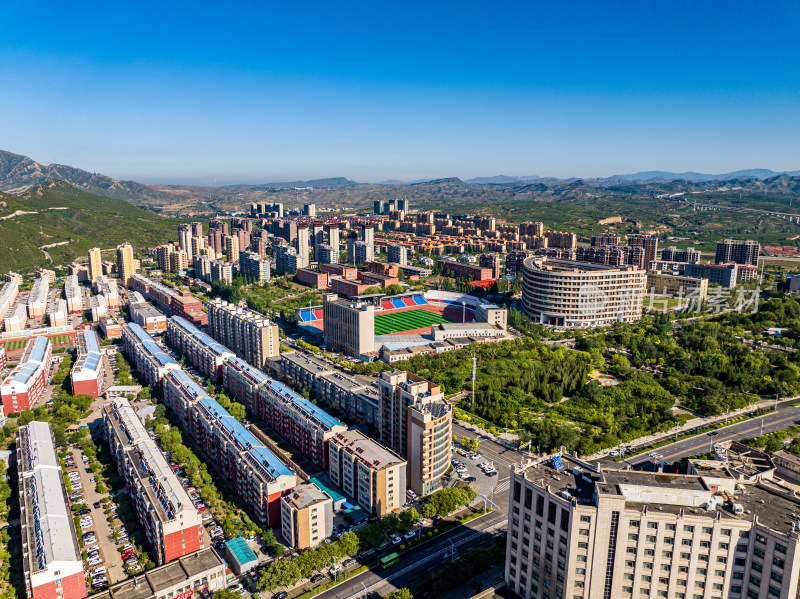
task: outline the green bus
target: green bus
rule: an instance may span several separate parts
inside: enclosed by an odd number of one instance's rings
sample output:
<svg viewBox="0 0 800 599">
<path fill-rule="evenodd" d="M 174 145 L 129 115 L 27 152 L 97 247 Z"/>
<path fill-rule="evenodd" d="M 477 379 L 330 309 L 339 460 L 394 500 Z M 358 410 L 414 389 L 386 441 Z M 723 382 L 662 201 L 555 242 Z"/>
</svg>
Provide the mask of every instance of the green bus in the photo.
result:
<svg viewBox="0 0 800 599">
<path fill-rule="evenodd" d="M 388 555 L 380 559 L 380 564 L 383 569 L 385 569 L 399 562 L 399 554 L 395 552 Z"/>
</svg>

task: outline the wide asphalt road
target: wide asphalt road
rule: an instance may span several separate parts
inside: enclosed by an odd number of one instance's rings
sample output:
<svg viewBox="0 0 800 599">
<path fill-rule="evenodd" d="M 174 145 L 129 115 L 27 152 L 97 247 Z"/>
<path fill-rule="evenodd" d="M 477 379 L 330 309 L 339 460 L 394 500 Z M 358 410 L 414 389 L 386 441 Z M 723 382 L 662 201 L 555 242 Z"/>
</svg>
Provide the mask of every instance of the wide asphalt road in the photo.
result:
<svg viewBox="0 0 800 599">
<path fill-rule="evenodd" d="M 659 455 L 665 463 L 670 464 L 679 460 L 684 457 L 691 457 L 712 451 L 714 443 L 730 440 L 739 440 L 756 436 L 778 430 L 786 429 L 796 424 L 800 424 L 800 408 L 789 405 L 780 405 L 778 411 L 720 428 L 716 430 L 714 435 L 703 433 L 656 449 L 652 452 Z M 602 465 L 612 468 L 615 463 L 619 467 L 624 467 L 624 463 L 629 463 L 634 469 L 648 469 L 652 467 L 653 460 L 645 453 L 624 459 L 624 462 L 616 462 L 605 459 L 601 461 Z"/>
</svg>

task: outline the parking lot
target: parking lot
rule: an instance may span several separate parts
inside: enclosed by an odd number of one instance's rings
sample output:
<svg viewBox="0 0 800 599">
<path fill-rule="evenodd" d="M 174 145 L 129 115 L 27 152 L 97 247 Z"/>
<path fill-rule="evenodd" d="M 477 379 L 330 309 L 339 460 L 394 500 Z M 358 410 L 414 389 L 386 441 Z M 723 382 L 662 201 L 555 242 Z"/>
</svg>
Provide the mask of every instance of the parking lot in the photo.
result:
<svg viewBox="0 0 800 599">
<path fill-rule="evenodd" d="M 469 452 L 455 445 L 452 458 L 454 469 L 452 475 L 453 479 L 466 481 L 479 495 L 484 495 L 491 498 L 493 490 L 497 490 L 497 486 L 500 481 L 500 477 L 493 460 L 487 458 L 479 453 Z"/>
</svg>

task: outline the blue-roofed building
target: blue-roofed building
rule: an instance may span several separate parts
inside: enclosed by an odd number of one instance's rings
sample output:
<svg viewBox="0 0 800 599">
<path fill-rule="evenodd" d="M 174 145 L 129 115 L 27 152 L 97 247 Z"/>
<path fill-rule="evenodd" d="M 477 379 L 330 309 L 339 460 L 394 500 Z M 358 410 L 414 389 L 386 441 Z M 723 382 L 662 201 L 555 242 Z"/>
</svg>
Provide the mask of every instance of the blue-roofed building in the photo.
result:
<svg viewBox="0 0 800 599">
<path fill-rule="evenodd" d="M 208 335 L 202 332 L 195 326 L 185 319 L 178 316 L 174 316 L 167 321 L 167 337 L 172 344 L 181 351 L 200 372 L 215 382 L 221 379 L 223 365 L 226 360 L 235 356 L 234 352 Z"/>
<path fill-rule="evenodd" d="M 271 379 L 259 387 L 257 392 L 256 413 L 285 439 L 298 449 L 317 466 L 324 469 L 328 464 L 328 441 L 336 434 L 347 430 L 347 426 L 308 400 L 304 398 L 280 382 Z"/>
<path fill-rule="evenodd" d="M 252 411 L 256 412 L 256 396 L 258 387 L 272 379 L 264 373 L 240 358 L 235 357 L 225 361 L 223 368 L 223 387 L 234 397 Z"/>
<path fill-rule="evenodd" d="M 168 371 L 181 368 L 179 364 L 161 347 L 155 341 L 139 324 L 131 323 L 124 326 L 122 335 L 124 351 L 132 361 L 147 383 L 154 387 L 160 387 L 162 379 Z"/>
<path fill-rule="evenodd" d="M 105 361 L 101 353 L 99 340 L 97 334 L 91 329 L 85 329 L 76 335 L 77 359 L 71 372 L 72 392 L 76 395 L 80 393 L 87 394 L 95 398 L 99 397 L 104 388 L 106 374 Z"/>
<path fill-rule="evenodd" d="M 19 363 L 7 376 L 0 385 L 0 399 L 3 405 L 3 411 L 5 415 L 16 413 L 32 408 L 42 396 L 50 379 L 51 371 L 52 345 L 48 337 L 40 336 L 29 341 Z"/>
<path fill-rule="evenodd" d="M 180 426 L 185 435 L 201 452 L 209 464 L 215 467 L 237 493 L 241 502 L 261 526 L 278 526 L 280 521 L 280 498 L 291 490 L 297 483 L 295 475 L 284 463 L 261 443 L 250 431 L 233 417 L 183 370 L 177 369 L 167 373 L 164 379 L 164 400 L 178 417 Z"/>
</svg>

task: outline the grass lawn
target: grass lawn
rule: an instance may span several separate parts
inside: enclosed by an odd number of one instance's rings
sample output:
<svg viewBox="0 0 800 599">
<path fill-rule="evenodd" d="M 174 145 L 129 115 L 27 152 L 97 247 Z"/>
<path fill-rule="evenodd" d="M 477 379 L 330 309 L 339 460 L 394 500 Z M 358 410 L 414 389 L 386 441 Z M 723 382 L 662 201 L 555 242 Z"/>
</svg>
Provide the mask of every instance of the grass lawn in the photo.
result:
<svg viewBox="0 0 800 599">
<path fill-rule="evenodd" d="M 452 322 L 452 321 L 438 314 L 422 309 L 413 310 L 388 314 L 380 314 L 375 316 L 375 331 L 376 335 L 385 335 L 405 331 L 424 328 L 435 324 Z"/>
</svg>

